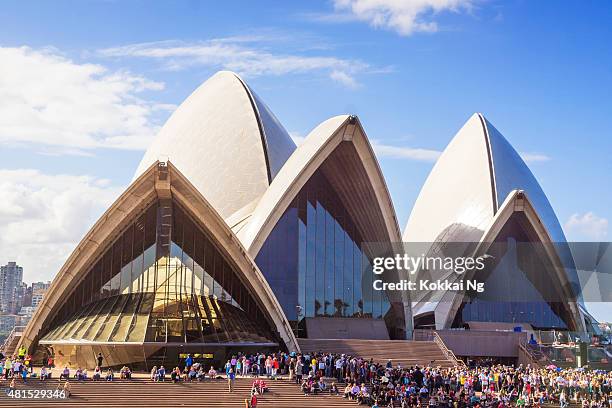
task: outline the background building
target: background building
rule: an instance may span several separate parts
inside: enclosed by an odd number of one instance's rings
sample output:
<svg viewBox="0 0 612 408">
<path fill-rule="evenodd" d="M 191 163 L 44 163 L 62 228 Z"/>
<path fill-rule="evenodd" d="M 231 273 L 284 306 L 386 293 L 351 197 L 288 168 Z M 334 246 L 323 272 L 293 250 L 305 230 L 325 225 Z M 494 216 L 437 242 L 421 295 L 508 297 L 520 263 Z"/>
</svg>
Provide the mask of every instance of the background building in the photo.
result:
<svg viewBox="0 0 612 408">
<path fill-rule="evenodd" d="M 18 312 L 21 306 L 21 302 L 24 294 L 22 286 L 23 272 L 23 268 L 14 262 L 8 262 L 7 265 L 0 266 L 0 311 L 3 313 L 14 313 Z"/>
</svg>

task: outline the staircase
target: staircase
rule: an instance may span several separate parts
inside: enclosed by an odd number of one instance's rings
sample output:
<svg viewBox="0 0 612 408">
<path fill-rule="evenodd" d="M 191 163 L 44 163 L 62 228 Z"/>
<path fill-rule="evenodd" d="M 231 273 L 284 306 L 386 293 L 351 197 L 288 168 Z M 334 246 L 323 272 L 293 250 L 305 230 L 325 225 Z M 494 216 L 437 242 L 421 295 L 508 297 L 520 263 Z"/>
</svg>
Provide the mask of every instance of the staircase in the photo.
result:
<svg viewBox="0 0 612 408">
<path fill-rule="evenodd" d="M 208 380 L 201 382 L 172 383 L 168 381 L 155 383 L 146 378 L 137 378 L 130 380 L 116 380 L 112 382 L 72 381 L 71 397 L 67 399 L 11 399 L 6 394 L 8 383 L 3 380 L 0 384 L 0 407 L 34 407 L 49 406 L 103 408 L 124 406 L 128 407 L 171 407 L 190 406 L 224 408 L 245 408 L 245 399 L 249 397 L 253 378 L 240 378 L 236 379 L 233 393 L 227 392 L 227 381 L 222 379 Z M 301 393 L 298 385 L 286 379 L 280 380 L 266 380 L 270 390 L 258 399 L 258 407 L 291 408 L 329 408 L 354 407 L 356 403 L 335 396 L 325 395 L 305 396 Z M 38 379 L 30 379 L 26 384 L 16 380 L 16 390 L 55 390 L 59 383 L 56 379 L 42 382 Z"/>
<path fill-rule="evenodd" d="M 6 356 L 10 358 L 14 354 L 24 329 L 25 329 L 25 326 L 14 326 L 5 341 L 1 348 L 2 353 Z"/>
<path fill-rule="evenodd" d="M 433 341 L 384 340 L 337 339 L 297 339 L 303 353 L 323 351 L 327 352 L 347 354 L 377 361 L 384 364 L 390 359 L 395 367 L 399 363 L 403 367 L 418 365 L 432 365 L 446 367 L 454 367 L 457 363 L 451 356 L 447 354 L 437 342 Z"/>
</svg>

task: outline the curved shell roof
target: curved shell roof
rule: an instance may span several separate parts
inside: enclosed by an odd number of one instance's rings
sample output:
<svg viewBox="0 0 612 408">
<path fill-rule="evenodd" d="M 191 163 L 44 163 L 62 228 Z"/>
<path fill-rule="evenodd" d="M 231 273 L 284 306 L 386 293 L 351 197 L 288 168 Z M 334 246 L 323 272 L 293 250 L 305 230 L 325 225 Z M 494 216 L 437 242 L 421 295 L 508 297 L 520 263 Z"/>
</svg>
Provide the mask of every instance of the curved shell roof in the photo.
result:
<svg viewBox="0 0 612 408">
<path fill-rule="evenodd" d="M 533 211 L 533 225 L 541 229 L 540 240 L 565 243 L 566 239 L 554 211 L 540 185 L 521 157 L 499 131 L 481 114 L 476 113 L 468 120 L 451 141 L 438 160 L 428 177 L 416 201 L 403 234 L 403 242 L 418 242 L 428 244 L 436 242 L 472 242 L 489 241 L 495 238 L 494 234 L 504 225 L 506 217 L 501 216 L 511 208 L 519 193 L 526 198 Z M 442 328 L 452 315 L 449 302 L 417 301 L 413 306 L 415 316 L 435 309 L 436 323 Z M 566 274 L 559 279 L 575 282 L 576 278 L 571 253 L 562 245 L 557 247 L 557 252 Z"/>
<path fill-rule="evenodd" d="M 135 174 L 134 180 L 157 160 L 171 160 L 223 217 L 227 218 L 238 210 L 256 200 L 263 194 L 287 159 L 295 149 L 295 145 L 284 128 L 269 109 L 238 75 L 227 71 L 221 71 L 212 76 L 191 94 L 177 109 L 168 120 L 145 153 Z"/>
<path fill-rule="evenodd" d="M 545 226 L 552 242 L 565 242 L 566 238 L 556 215 L 548 199 L 537 180 L 525 162 L 502 134 L 485 118 L 481 115 L 486 127 L 491 147 L 491 161 L 493 165 L 497 202 L 499 207 L 512 191 L 519 189 L 526 192 Z"/>
<path fill-rule="evenodd" d="M 358 118 L 347 115 L 340 115 L 327 119 L 311 131 L 304 141 L 289 159 L 287 163 L 253 210 L 247 224 L 236 233 L 238 237 L 252 255 L 256 256 L 267 236 L 291 201 L 316 170 L 322 167 L 326 159 L 343 144 L 353 144 L 357 153 L 340 166 L 348 166 L 348 161 L 355 161 L 363 165 L 363 174 L 353 174 L 345 189 L 353 195 L 352 199 L 346 201 L 356 206 L 362 201 L 367 201 L 367 206 L 377 203 L 382 215 L 374 224 L 378 228 L 371 228 L 372 236 L 381 241 L 398 242 L 400 235 L 394 209 L 385 181 L 375 156 Z M 361 213 L 364 223 L 366 218 L 374 218 L 374 211 L 370 210 Z M 361 176 L 363 184 L 358 184 Z"/>
<path fill-rule="evenodd" d="M 527 193 L 553 242 L 565 242 L 565 237 L 558 220 L 546 196 L 536 179 L 520 156 L 499 131 L 481 114 L 476 113 L 468 120 L 451 141 L 434 166 L 416 201 L 403 234 L 403 240 L 409 242 L 462 241 L 478 241 L 507 197 L 515 190 L 522 190 Z"/>
</svg>

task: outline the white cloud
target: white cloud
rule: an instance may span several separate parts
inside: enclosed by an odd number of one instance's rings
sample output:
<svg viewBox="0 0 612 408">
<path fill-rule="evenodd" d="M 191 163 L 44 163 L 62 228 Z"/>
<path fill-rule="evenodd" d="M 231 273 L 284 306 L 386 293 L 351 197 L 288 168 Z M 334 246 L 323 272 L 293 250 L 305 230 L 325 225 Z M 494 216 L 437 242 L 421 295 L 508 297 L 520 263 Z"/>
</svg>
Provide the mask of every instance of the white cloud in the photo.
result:
<svg viewBox="0 0 612 408">
<path fill-rule="evenodd" d="M 431 162 L 435 162 L 441 154 L 441 152 L 436 150 L 417 148 L 394 146 L 381 143 L 376 140 L 371 140 L 372 147 L 377 157 L 384 157 L 409 160 Z M 301 132 L 293 131 L 288 133 L 296 145 L 299 146 L 303 143 L 306 138 Z"/>
<path fill-rule="evenodd" d="M 608 226 L 609 222 L 606 218 L 600 217 L 592 212 L 588 212 L 583 214 L 575 213 L 571 215 L 564 225 L 565 230 L 570 240 L 579 241 L 592 241 L 605 240 L 608 234 Z"/>
<path fill-rule="evenodd" d="M 522 159 L 526 162 L 530 163 L 543 162 L 549 161 L 551 160 L 550 156 L 544 155 L 546 154 L 521 152 L 520 155 Z"/>
<path fill-rule="evenodd" d="M 24 267 L 25 281 L 52 279 L 69 255 L 91 226 L 120 193 L 120 189 L 110 185 L 110 180 L 85 176 L 78 176 L 61 174 L 55 175 L 44 174 L 37 170 L 30 169 L 4 170 L 0 169 L 0 189 L 2 196 L 0 203 L 0 253 L 4 259 L 0 259 L 2 264 L 13 260 Z"/>
<path fill-rule="evenodd" d="M 353 88 L 353 89 L 358 87 L 358 85 L 354 78 L 346 73 L 342 71 L 335 70 L 330 73 L 330 78 L 335 81 L 349 88 Z"/>
<path fill-rule="evenodd" d="M 98 50 L 98 54 L 105 57 L 134 57 L 154 59 L 160 62 L 164 68 L 171 70 L 180 70 L 199 66 L 217 69 L 225 69 L 237 72 L 244 76 L 251 77 L 267 75 L 276 76 L 291 74 L 321 73 L 348 87 L 354 87 L 358 84 L 354 78 L 355 74 L 388 72 L 388 68 L 374 68 L 361 60 L 340 58 L 332 56 L 302 55 L 298 53 L 274 53 L 256 37 L 250 41 L 228 37 L 193 43 L 189 43 L 177 41 L 166 41 L 134 44 Z"/>
<path fill-rule="evenodd" d="M 435 162 L 441 154 L 440 151 L 428 149 L 416 148 L 393 146 L 380 143 L 376 141 L 373 141 L 373 147 L 378 157 L 387 157 L 420 161 Z"/>
<path fill-rule="evenodd" d="M 432 18 L 437 14 L 444 11 L 459 12 L 465 10 L 469 11 L 473 6 L 474 0 L 334 0 L 335 13 L 327 16 L 316 18 L 320 21 L 341 22 L 354 20 L 363 21 L 376 28 L 382 28 L 392 30 L 403 36 L 408 36 L 416 32 L 438 32 L 438 23 Z"/>
<path fill-rule="evenodd" d="M 27 145 L 46 146 L 52 151 L 59 149 L 64 154 L 76 153 L 95 148 L 143 149 L 158 130 L 152 117 L 153 112 L 162 109 L 167 109 L 168 105 L 156 105 L 139 97 L 140 92 L 161 90 L 164 85 L 124 71 L 110 71 L 102 65 L 77 63 L 63 56 L 56 49 L 41 49 L 0 47 L 0 130 L 0 143 L 16 145 Z"/>
</svg>

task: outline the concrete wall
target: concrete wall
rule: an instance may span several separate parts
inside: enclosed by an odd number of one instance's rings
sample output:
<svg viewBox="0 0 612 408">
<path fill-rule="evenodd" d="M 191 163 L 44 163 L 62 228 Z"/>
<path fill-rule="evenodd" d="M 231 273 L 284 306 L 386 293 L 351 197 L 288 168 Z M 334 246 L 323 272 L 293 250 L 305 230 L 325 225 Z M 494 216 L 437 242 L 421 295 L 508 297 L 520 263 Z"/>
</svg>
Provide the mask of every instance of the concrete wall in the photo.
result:
<svg viewBox="0 0 612 408">
<path fill-rule="evenodd" d="M 457 356 L 474 356 L 507 357 L 519 358 L 519 341 L 527 337 L 527 333 L 523 332 L 519 333 L 502 331 L 481 331 L 459 330 L 437 330 L 438 333 L 448 348 L 452 350 Z"/>
<path fill-rule="evenodd" d="M 342 318 L 316 317 L 314 318 L 306 318 L 306 322 L 308 338 L 315 339 L 360 339 L 383 340 L 389 340 L 388 332 L 384 320 L 380 319 L 366 318 Z"/>
</svg>

